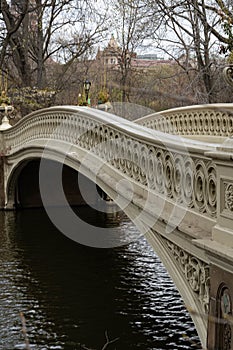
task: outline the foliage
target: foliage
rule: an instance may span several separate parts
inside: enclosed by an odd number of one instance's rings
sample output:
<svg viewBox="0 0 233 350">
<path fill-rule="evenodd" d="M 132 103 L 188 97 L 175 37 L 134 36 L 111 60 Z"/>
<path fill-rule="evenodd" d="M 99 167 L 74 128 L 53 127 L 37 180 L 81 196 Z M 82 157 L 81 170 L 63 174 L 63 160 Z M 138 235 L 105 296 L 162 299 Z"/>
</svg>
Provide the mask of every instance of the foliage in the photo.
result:
<svg viewBox="0 0 233 350">
<path fill-rule="evenodd" d="M 227 50 L 231 52 L 233 51 L 233 26 L 232 22 L 231 22 L 228 21 L 223 24 L 224 31 L 226 34 L 228 38 L 228 41 Z"/>
<path fill-rule="evenodd" d="M 229 64 L 233 64 L 233 49 L 229 54 L 227 58 L 227 60 Z"/>
<path fill-rule="evenodd" d="M 21 117 L 26 115 L 31 112 L 39 109 L 49 107 L 53 105 L 56 94 L 56 92 L 51 90 L 43 89 L 45 90 L 35 89 L 37 88 L 24 87 L 26 88 L 17 89 L 13 89 L 9 90 L 9 94 L 11 97 L 12 102 L 16 110 Z"/>
<path fill-rule="evenodd" d="M 98 94 L 98 104 L 104 104 L 104 103 L 108 102 L 109 98 L 109 94 L 107 90 L 107 89 L 104 88 L 100 90 Z"/>
<path fill-rule="evenodd" d="M 81 93 L 78 97 L 78 105 L 81 106 L 86 106 L 87 104 L 86 97 L 84 93 L 82 95 Z"/>
<path fill-rule="evenodd" d="M 227 39 L 227 43 L 226 46 L 222 45 L 221 48 L 220 53 L 224 53 L 224 54 L 228 53 L 230 55 L 233 51 L 233 19 L 229 17 L 222 15 L 221 17 L 223 30 L 226 35 Z"/>
<path fill-rule="evenodd" d="M 5 106 L 10 105 L 11 101 L 10 96 L 9 98 L 4 90 L 2 90 L 0 97 L 0 106 Z"/>
</svg>

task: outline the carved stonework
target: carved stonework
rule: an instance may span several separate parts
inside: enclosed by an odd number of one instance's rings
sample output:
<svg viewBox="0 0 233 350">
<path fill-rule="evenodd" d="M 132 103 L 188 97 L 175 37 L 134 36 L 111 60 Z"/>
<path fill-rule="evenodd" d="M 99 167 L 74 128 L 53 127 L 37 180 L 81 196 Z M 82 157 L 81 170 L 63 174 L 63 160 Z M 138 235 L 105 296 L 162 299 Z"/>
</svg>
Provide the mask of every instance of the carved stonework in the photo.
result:
<svg viewBox="0 0 233 350">
<path fill-rule="evenodd" d="M 207 105 L 204 109 L 203 105 L 199 106 L 195 106 L 188 108 L 178 108 L 171 111 L 171 110 L 155 113 L 140 119 L 136 122 L 149 128 L 177 135 L 206 135 L 230 137 L 233 131 L 233 113 L 232 109 L 220 104 L 215 104 L 212 108 Z M 228 77 L 228 83 L 233 84 L 233 66 L 226 68 L 226 77 Z"/>
<path fill-rule="evenodd" d="M 220 304 L 220 308 L 218 311 L 218 318 L 222 321 L 217 324 L 218 344 L 218 348 L 220 349 L 227 350 L 231 350 L 232 335 L 231 324 L 228 320 L 232 313 L 232 305 L 231 298 L 229 290 L 225 285 L 221 290 L 219 297 Z"/>
<path fill-rule="evenodd" d="M 231 328 L 230 324 L 226 323 L 224 326 L 223 333 L 223 345 L 222 349 L 225 350 L 231 350 L 231 343 L 232 337 Z"/>
<path fill-rule="evenodd" d="M 209 274 L 209 265 L 184 250 L 173 243 L 166 241 L 169 249 L 171 253 L 175 259 L 179 267 L 192 290 L 196 294 L 199 301 L 202 307 L 204 313 L 208 313 L 209 305 L 209 283 L 210 279 Z"/>
<path fill-rule="evenodd" d="M 225 67 L 223 71 L 223 75 L 226 82 L 232 87 L 233 87 L 233 67 L 232 65 L 228 65 L 230 66 Z"/>
<path fill-rule="evenodd" d="M 225 192 L 224 196 L 225 202 L 225 209 L 229 210 L 229 211 L 233 212 L 233 184 L 231 183 L 225 183 Z"/>
</svg>

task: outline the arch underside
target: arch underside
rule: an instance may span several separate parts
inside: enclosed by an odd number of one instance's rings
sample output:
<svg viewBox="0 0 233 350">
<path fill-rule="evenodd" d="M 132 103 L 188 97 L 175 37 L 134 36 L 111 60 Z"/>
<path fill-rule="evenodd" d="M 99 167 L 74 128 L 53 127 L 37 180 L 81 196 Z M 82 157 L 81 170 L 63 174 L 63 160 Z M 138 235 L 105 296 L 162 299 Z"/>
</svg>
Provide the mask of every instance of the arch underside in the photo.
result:
<svg viewBox="0 0 233 350">
<path fill-rule="evenodd" d="M 133 182 L 129 183 L 129 179 L 109 164 L 92 154 L 74 145 L 70 146 L 68 150 L 65 144 L 61 142 L 52 147 L 45 149 L 41 143 L 36 146 L 26 148 L 22 151 L 8 157 L 8 181 L 6 187 L 7 209 L 12 208 L 15 203 L 15 190 L 18 177 L 20 173 L 27 163 L 34 159 L 44 158 L 64 164 L 69 167 L 82 174 L 101 188 L 109 197 L 113 199 L 116 203 L 136 225 L 152 246 L 164 265 L 178 289 L 187 307 L 192 310 L 191 314 L 203 346 L 206 344 L 207 332 L 207 321 L 206 314 L 208 310 L 209 296 L 209 267 L 207 259 L 201 249 L 196 247 L 191 237 L 176 228 L 170 233 L 167 232 L 166 215 L 157 215 L 156 208 L 160 207 L 158 195 L 147 194 L 144 186 Z M 151 207 L 152 202 L 156 205 Z M 143 198 L 147 196 L 146 202 Z M 158 201 L 157 206 L 155 201 Z"/>
</svg>

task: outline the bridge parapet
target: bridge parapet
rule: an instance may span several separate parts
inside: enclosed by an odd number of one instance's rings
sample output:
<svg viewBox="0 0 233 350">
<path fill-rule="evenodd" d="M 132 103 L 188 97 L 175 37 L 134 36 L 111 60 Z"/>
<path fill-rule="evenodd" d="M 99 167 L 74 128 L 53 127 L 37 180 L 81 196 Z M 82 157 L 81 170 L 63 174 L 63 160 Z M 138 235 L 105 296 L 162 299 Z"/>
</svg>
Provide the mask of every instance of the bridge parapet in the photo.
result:
<svg viewBox="0 0 233 350">
<path fill-rule="evenodd" d="M 155 130 L 159 130 L 166 133 L 178 135 L 203 136 L 213 136 L 219 138 L 223 138 L 231 136 L 233 133 L 233 104 L 226 104 L 199 105 L 171 109 L 155 113 L 141 118 L 136 121 L 139 124 Z"/>
<path fill-rule="evenodd" d="M 216 191 L 217 179 L 215 162 L 205 153 L 214 149 L 214 145 L 207 145 L 200 142 L 188 140 L 183 138 L 148 129 L 112 115 L 90 109 L 63 106 L 54 108 L 45 109 L 31 114 L 23 119 L 14 127 L 3 132 L 6 156 L 10 156 L 26 148 L 41 145 L 42 140 L 46 144 L 52 139 L 80 147 L 91 152 L 140 185 L 148 190 L 156 193 L 167 200 L 171 207 L 175 205 L 187 216 L 187 222 L 192 212 L 192 221 L 199 226 L 201 221 L 203 230 L 210 232 L 215 222 L 217 211 Z M 169 214 L 164 213 L 165 219 L 169 222 Z"/>
</svg>

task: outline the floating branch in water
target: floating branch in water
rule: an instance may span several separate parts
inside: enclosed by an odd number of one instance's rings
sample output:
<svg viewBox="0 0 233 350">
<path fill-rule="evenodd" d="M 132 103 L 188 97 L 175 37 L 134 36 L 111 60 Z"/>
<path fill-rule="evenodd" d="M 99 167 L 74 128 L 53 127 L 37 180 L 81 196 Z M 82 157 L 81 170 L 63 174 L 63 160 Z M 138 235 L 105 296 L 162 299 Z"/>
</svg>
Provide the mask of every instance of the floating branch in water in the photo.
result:
<svg viewBox="0 0 233 350">
<path fill-rule="evenodd" d="M 31 349 L 27 333 L 26 322 L 26 320 L 23 313 L 21 311 L 20 313 L 20 317 L 22 325 L 22 334 L 23 334 L 26 347 L 26 350 L 31 350 Z"/>
</svg>

